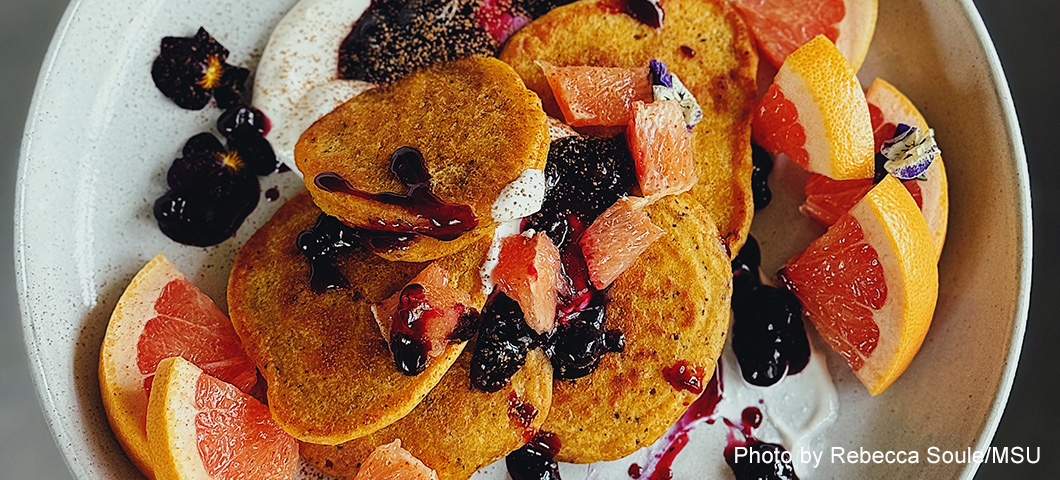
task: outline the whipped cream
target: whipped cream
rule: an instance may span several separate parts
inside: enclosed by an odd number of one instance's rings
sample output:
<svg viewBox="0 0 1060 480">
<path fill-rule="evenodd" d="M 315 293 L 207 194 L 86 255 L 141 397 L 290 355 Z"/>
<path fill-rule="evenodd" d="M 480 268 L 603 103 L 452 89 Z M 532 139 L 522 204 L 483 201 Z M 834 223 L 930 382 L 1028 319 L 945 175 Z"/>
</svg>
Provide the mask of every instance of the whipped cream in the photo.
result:
<svg viewBox="0 0 1060 480">
<path fill-rule="evenodd" d="M 272 125 L 270 138 L 278 159 L 297 172 L 294 162 L 294 146 L 302 132 L 315 121 L 342 103 L 372 86 L 365 82 L 337 80 L 339 47 L 353 25 L 370 5 L 370 0 L 301 0 L 285 15 L 272 32 L 256 71 L 252 104 L 268 117 Z"/>
</svg>

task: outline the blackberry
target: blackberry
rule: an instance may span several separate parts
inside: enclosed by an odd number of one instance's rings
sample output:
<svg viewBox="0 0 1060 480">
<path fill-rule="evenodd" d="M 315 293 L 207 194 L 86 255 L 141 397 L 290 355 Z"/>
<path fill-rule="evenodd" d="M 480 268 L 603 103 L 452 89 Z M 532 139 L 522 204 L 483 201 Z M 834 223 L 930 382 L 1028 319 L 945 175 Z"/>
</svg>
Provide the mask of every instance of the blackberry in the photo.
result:
<svg viewBox="0 0 1060 480">
<path fill-rule="evenodd" d="M 472 387 L 487 392 L 495 392 L 508 384 L 511 378 L 524 364 L 529 351 L 535 342 L 535 333 L 525 322 L 524 315 L 518 303 L 503 292 L 497 290 L 491 297 L 483 309 L 478 338 L 471 358 L 470 377 Z"/>
<path fill-rule="evenodd" d="M 769 153 L 761 147 L 752 143 L 752 155 L 753 167 L 751 181 L 754 205 L 756 211 L 765 208 L 772 201 L 772 194 L 768 184 L 768 178 L 773 168 L 774 164 L 773 160 Z"/>
</svg>

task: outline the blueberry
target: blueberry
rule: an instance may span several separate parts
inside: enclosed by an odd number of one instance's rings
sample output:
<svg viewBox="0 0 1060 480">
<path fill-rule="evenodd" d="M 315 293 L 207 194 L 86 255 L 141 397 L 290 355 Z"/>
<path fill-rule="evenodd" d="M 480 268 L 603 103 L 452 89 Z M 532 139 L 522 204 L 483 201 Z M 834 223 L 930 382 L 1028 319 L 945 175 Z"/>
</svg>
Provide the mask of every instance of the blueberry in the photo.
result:
<svg viewBox="0 0 1060 480">
<path fill-rule="evenodd" d="M 311 265 L 310 280 L 310 286 L 314 291 L 319 293 L 331 288 L 345 288 L 348 284 L 345 278 L 332 263 L 334 255 L 354 248 L 360 240 L 359 232 L 351 227 L 346 225 L 336 218 L 325 214 L 321 214 L 313 227 L 302 232 L 297 236 L 296 245 L 298 249 L 307 259 Z"/>
<path fill-rule="evenodd" d="M 560 480 L 558 465 L 554 459 L 561 447 L 561 443 L 558 437 L 550 432 L 539 432 L 524 446 L 508 455 L 506 459 L 506 464 L 509 474 L 513 480 Z"/>
<path fill-rule="evenodd" d="M 259 136 L 263 136 L 267 133 L 269 126 L 269 122 L 266 116 L 258 109 L 245 105 L 240 104 L 228 109 L 223 112 L 218 119 L 216 126 L 218 131 L 225 137 L 229 139 L 236 135 L 250 134 L 253 133 Z"/>
<path fill-rule="evenodd" d="M 508 384 L 511 378 L 524 364 L 528 353 L 535 340 L 535 334 L 525 322 L 523 313 L 518 303 L 502 292 L 496 290 L 483 309 L 478 338 L 471 358 L 470 377 L 472 387 L 487 392 L 495 392 Z"/>
<path fill-rule="evenodd" d="M 752 289 L 761 283 L 759 273 L 761 259 L 759 246 L 754 237 L 749 235 L 743 247 L 731 263 L 733 274 L 733 290 L 732 303 L 734 307 L 743 303 L 750 294 Z"/>
<path fill-rule="evenodd" d="M 735 454 L 731 454 L 727 450 L 725 457 L 737 480 L 798 480 L 792 464 L 783 460 L 782 453 L 786 451 L 782 445 L 762 442 L 758 440 L 751 440 L 745 447 L 754 454 L 737 459 Z M 773 463 L 761 462 L 750 462 L 751 458 L 760 458 L 775 459 Z"/>
<path fill-rule="evenodd" d="M 184 244 L 196 246 L 209 246 L 217 244 L 232 236 L 249 213 L 256 207 L 260 194 L 260 189 L 257 178 L 253 176 L 228 176 L 219 177 L 217 182 L 209 188 L 201 190 L 171 190 L 155 201 L 153 212 L 161 231 L 173 240 Z"/>
<path fill-rule="evenodd" d="M 583 377 L 595 371 L 603 354 L 613 351 L 622 351 L 625 347 L 625 339 L 621 332 L 616 330 L 609 331 L 604 328 L 608 301 L 604 292 L 594 292 L 589 304 L 582 310 L 571 313 L 558 324 L 545 349 L 552 363 L 555 378 L 574 379 Z"/>
<path fill-rule="evenodd" d="M 752 143 L 752 157 L 753 165 L 751 181 L 755 210 L 760 210 L 766 207 L 771 202 L 772 194 L 768 184 L 768 178 L 773 168 L 774 164 L 773 160 L 769 153 L 761 147 Z"/>
<path fill-rule="evenodd" d="M 753 385 L 766 386 L 775 384 L 786 375 L 800 372 L 808 364 L 810 349 L 802 319 L 802 307 L 798 300 L 790 291 L 766 285 L 753 286 L 745 302 L 734 306 L 734 319 L 732 345 L 740 365 L 743 378 Z"/>
</svg>

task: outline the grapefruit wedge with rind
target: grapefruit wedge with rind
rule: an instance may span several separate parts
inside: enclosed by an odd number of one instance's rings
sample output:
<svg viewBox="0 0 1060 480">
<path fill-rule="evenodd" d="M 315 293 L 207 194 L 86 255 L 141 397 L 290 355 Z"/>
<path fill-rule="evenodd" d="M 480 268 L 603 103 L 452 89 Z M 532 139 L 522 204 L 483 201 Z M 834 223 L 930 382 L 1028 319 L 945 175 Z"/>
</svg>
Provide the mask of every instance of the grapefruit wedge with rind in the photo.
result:
<svg viewBox="0 0 1060 480">
<path fill-rule="evenodd" d="M 922 131 L 929 131 L 928 123 L 909 99 L 895 87 L 884 80 L 877 78 L 866 92 L 875 139 L 875 151 L 879 151 L 884 141 L 893 138 L 896 127 L 900 123 L 916 127 Z M 800 208 L 802 212 L 826 226 L 830 225 L 858 201 L 873 186 L 869 179 L 859 180 L 836 181 L 820 175 L 814 175 L 807 182 L 805 188 L 806 200 Z M 936 248 L 936 255 L 940 257 L 944 245 L 948 224 L 948 182 L 942 155 L 938 155 L 925 173 L 926 180 L 911 180 L 903 182 L 919 205 L 931 231 Z"/>
<path fill-rule="evenodd" d="M 754 114 L 752 133 L 755 143 L 775 155 L 783 153 L 808 171 L 824 175 L 837 180 L 871 178 L 874 173 L 873 129 L 865 96 L 852 68 L 832 42 L 823 36 L 818 36 L 791 54 L 780 69 Z"/>
<path fill-rule="evenodd" d="M 761 51 L 774 66 L 780 67 L 791 53 L 818 35 L 824 35 L 835 44 L 847 59 L 855 71 L 859 69 L 867 55 L 875 30 L 878 13 L 878 0 L 735 0 L 734 4 L 741 12 L 754 33 Z"/>
<path fill-rule="evenodd" d="M 299 456 L 297 442 L 276 424 L 266 406 L 234 386 L 210 376 L 194 365 L 180 357 L 171 357 L 160 362 L 153 383 L 152 393 L 148 406 L 147 429 L 150 449 L 156 480 L 226 480 L 230 479 L 283 480 L 291 479 L 297 469 Z"/>
<path fill-rule="evenodd" d="M 145 426 L 149 394 L 157 363 L 166 357 L 181 356 L 200 366 L 212 375 L 234 384 L 244 392 L 250 391 L 257 379 L 254 364 L 246 355 L 229 319 L 164 256 L 160 253 L 137 273 L 119 300 L 111 316 L 100 353 L 99 378 L 103 403 L 113 432 L 134 464 L 148 477 L 152 477 Z"/>
<path fill-rule="evenodd" d="M 904 372 L 919 349 L 929 329 L 938 295 L 938 275 L 932 239 L 926 223 L 911 195 L 895 177 L 887 176 L 802 253 L 793 258 L 778 274 L 783 284 L 795 294 L 803 305 L 807 316 L 827 343 L 846 360 L 856 375 L 873 396 L 883 392 Z"/>
</svg>

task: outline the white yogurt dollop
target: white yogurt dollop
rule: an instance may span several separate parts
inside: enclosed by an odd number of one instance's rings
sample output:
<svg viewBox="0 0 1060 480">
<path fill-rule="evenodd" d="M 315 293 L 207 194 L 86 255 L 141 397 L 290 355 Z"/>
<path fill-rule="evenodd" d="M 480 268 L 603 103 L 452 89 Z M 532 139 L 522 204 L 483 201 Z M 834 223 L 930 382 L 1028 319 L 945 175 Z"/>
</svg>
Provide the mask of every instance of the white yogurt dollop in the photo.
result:
<svg viewBox="0 0 1060 480">
<path fill-rule="evenodd" d="M 365 82 L 337 80 L 339 47 L 353 25 L 369 6 L 371 0 L 301 0 L 284 17 L 274 29 L 256 71 L 252 104 L 270 119 L 272 127 L 269 137 L 278 159 L 297 172 L 293 154 L 294 146 L 302 132 L 315 121 L 342 103 L 372 86 Z"/>
<path fill-rule="evenodd" d="M 546 190 L 545 175 L 543 170 L 527 169 L 515 180 L 506 186 L 500 193 L 497 199 L 492 206 L 491 213 L 493 219 L 499 223 L 507 222 L 526 217 L 538 212 L 542 207 Z"/>
</svg>

